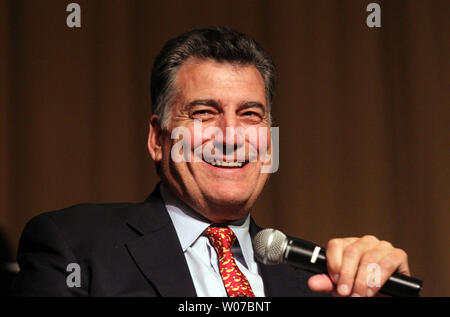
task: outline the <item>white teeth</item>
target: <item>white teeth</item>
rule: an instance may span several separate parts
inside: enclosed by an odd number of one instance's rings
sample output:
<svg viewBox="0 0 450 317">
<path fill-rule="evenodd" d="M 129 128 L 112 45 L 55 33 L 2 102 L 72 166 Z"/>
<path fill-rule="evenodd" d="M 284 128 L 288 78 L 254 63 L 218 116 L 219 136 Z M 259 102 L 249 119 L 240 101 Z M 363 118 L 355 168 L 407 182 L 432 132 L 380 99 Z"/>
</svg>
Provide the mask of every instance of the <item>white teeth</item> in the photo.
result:
<svg viewBox="0 0 450 317">
<path fill-rule="evenodd" d="M 225 167 L 241 167 L 243 166 L 243 162 L 228 162 L 213 161 L 211 162 L 208 163 L 214 166 Z"/>
</svg>

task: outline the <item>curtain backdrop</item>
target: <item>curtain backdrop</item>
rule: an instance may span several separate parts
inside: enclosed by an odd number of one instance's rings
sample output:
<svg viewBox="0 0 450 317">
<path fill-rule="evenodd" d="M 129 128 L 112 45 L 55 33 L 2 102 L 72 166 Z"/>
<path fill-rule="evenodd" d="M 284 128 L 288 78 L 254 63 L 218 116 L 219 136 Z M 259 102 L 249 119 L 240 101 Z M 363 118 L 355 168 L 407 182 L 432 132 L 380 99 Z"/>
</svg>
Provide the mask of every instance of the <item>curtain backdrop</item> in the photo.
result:
<svg viewBox="0 0 450 317">
<path fill-rule="evenodd" d="M 412 274 L 425 280 L 423 296 L 450 296 L 449 212 L 450 208 L 450 135 L 449 131 L 450 77 L 450 4 L 448 0 L 436 1 L 293 1 L 246 0 L 82 1 L 41 0 L 37 1 L 2 1 L 0 5 L 0 225 L 5 231 L 14 250 L 26 222 L 36 214 L 84 202 L 142 201 L 159 181 L 146 147 L 150 109 L 149 78 L 154 57 L 167 39 L 193 28 L 215 25 L 226 25 L 249 34 L 262 44 L 273 57 L 278 67 L 278 79 L 273 114 L 280 131 L 280 168 L 270 179 L 253 212 L 258 223 L 325 245 L 329 238 L 372 234 L 408 251 Z M 81 6 L 81 28 L 68 28 L 66 7 L 72 1 Z M 381 28 L 368 28 L 366 7 L 371 2 L 381 5 Z"/>
</svg>

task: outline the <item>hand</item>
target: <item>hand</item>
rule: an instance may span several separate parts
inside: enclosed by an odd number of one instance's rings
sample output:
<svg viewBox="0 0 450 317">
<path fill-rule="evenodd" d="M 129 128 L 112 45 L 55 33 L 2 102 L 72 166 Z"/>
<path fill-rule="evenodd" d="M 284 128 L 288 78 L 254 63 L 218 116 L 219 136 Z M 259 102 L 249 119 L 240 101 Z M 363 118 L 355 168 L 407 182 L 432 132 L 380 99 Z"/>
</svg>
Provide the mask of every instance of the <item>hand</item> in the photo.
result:
<svg viewBox="0 0 450 317">
<path fill-rule="evenodd" d="M 331 293 L 336 296 L 374 296 L 391 275 L 395 272 L 401 273 L 410 276 L 407 255 L 402 249 L 394 248 L 390 242 L 378 240 L 375 236 L 368 235 L 360 238 L 341 238 L 333 239 L 328 242 L 326 253 L 328 270 L 329 275 L 325 274 L 320 274 L 312 276 L 307 283 L 311 291 Z M 380 275 L 378 279 L 379 283 L 369 283 L 371 275 L 375 274 L 369 270 L 378 264 Z"/>
</svg>

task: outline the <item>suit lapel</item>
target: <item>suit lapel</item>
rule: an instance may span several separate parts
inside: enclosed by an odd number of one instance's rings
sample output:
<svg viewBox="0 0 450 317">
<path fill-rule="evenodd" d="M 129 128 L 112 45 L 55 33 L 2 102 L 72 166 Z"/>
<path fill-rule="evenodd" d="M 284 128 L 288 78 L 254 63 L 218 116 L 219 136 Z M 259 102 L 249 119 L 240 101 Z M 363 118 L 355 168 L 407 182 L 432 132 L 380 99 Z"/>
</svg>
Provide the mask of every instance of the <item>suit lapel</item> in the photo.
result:
<svg viewBox="0 0 450 317">
<path fill-rule="evenodd" d="M 194 285 L 180 244 L 174 227 L 159 194 L 158 187 L 149 197 L 144 205 L 145 207 L 137 213 L 128 221 L 128 225 L 141 236 L 127 243 L 127 247 L 136 264 L 149 281 L 154 287 L 160 296 L 178 296 L 189 297 L 196 296 Z"/>
<path fill-rule="evenodd" d="M 294 297 L 317 296 L 307 287 L 307 281 L 310 276 L 309 273 L 294 268 L 284 264 L 274 265 L 268 265 L 260 264 L 261 272 L 263 279 L 266 292 L 266 296 L 273 297 Z"/>
</svg>

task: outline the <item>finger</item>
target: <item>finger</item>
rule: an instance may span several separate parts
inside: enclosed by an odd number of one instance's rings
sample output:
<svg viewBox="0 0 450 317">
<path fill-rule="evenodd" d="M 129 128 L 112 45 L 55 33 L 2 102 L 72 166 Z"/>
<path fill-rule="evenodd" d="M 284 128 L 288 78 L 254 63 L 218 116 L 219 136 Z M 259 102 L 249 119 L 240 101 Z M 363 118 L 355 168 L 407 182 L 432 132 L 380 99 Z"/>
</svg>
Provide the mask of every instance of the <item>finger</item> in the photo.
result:
<svg viewBox="0 0 450 317">
<path fill-rule="evenodd" d="M 405 251 L 401 249 L 395 248 L 385 256 L 379 261 L 380 279 L 380 284 L 376 283 L 372 286 L 369 285 L 367 289 L 366 296 L 371 297 L 378 293 L 378 292 L 393 273 L 398 272 L 409 276 L 410 274 L 408 263 L 407 255 Z"/>
<path fill-rule="evenodd" d="M 374 287 L 379 287 L 382 282 L 381 269 L 378 263 L 394 249 L 390 243 L 386 241 L 380 241 L 376 247 L 372 249 L 365 252 L 362 256 L 358 270 L 355 279 L 352 291 L 352 296 L 366 296 L 369 288 Z M 370 291 L 368 295 L 372 295 Z"/>
<path fill-rule="evenodd" d="M 364 236 L 346 247 L 343 251 L 342 259 L 342 263 L 340 271 L 340 275 L 337 289 L 338 293 L 342 296 L 346 296 L 350 295 L 354 284 L 355 279 L 359 266 L 362 255 L 365 251 L 372 249 L 374 246 L 378 244 L 379 240 L 373 236 Z"/>
<path fill-rule="evenodd" d="M 313 275 L 308 281 L 308 286 L 312 291 L 317 292 L 324 292 L 329 293 L 333 291 L 334 287 L 332 280 L 331 280 L 327 274 L 316 274 L 318 275 Z"/>
<path fill-rule="evenodd" d="M 327 266 L 329 275 L 334 283 L 337 284 L 339 279 L 339 273 L 341 268 L 343 251 L 346 246 L 356 241 L 359 238 L 349 238 L 341 239 L 335 238 L 337 239 L 332 239 L 328 242 L 326 252 Z"/>
<path fill-rule="evenodd" d="M 408 254 L 402 249 L 396 248 L 395 251 L 395 257 L 398 257 L 399 262 L 400 260 L 400 264 L 398 267 L 396 271 L 399 273 L 409 276 L 411 275 L 409 265 L 408 258 Z"/>
</svg>

